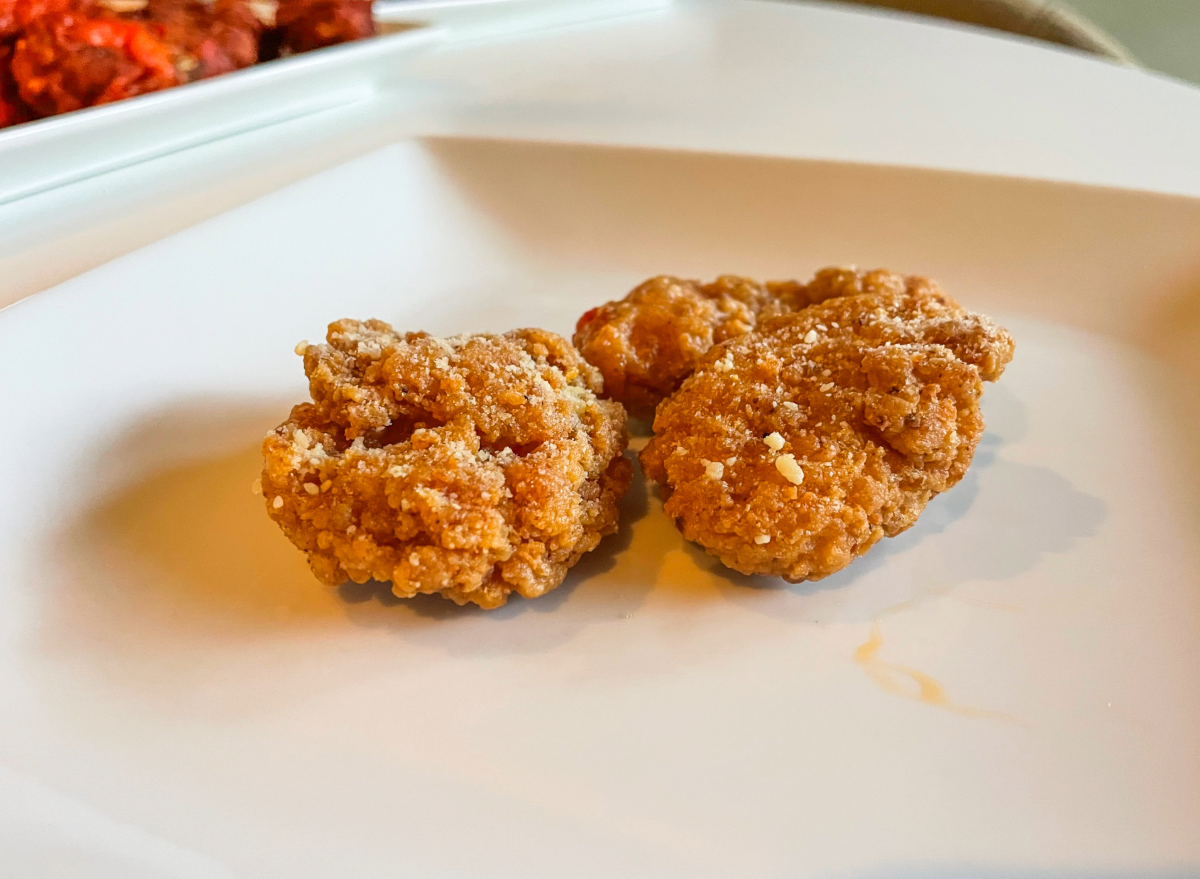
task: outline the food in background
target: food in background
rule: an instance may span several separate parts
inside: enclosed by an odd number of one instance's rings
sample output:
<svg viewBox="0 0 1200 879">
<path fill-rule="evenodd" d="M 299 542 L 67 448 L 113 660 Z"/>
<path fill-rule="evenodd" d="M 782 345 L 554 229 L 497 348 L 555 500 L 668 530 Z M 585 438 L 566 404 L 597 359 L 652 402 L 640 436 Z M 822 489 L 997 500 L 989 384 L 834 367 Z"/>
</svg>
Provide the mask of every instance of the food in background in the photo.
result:
<svg viewBox="0 0 1200 879">
<path fill-rule="evenodd" d="M 278 43 L 283 52 L 298 53 L 360 39 L 375 34 L 371 0 L 280 0 L 276 15 L 276 25 L 278 32 Z"/>
<path fill-rule="evenodd" d="M 0 0 L 0 127 L 111 102 L 231 72 L 268 59 L 371 36 L 375 33 L 369 0 L 212 0 Z"/>
</svg>

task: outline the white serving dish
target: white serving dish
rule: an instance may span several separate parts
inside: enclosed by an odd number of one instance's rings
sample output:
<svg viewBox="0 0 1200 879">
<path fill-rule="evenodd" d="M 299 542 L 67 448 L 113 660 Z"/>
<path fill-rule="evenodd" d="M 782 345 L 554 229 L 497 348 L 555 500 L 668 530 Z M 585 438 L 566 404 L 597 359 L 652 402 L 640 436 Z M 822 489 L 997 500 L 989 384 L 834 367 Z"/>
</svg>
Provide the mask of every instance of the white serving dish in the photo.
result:
<svg viewBox="0 0 1200 879">
<path fill-rule="evenodd" d="M 388 20 L 386 32 L 372 38 L 271 61 L 215 78 L 114 103 L 0 129 L 0 204 L 140 161 L 302 115 L 368 98 L 382 80 L 395 74 L 397 60 L 436 38 L 441 32 L 433 26 L 403 27 Z"/>
<path fill-rule="evenodd" d="M 672 0 L 379 0 L 374 13 L 381 33 L 373 38 L 272 61 L 210 80 L 0 130 L 0 204 L 183 149 L 319 111 L 351 104 L 372 97 L 383 83 L 397 79 L 403 57 L 446 37 L 461 41 L 503 38 L 517 33 L 624 16 L 668 7 Z"/>
<path fill-rule="evenodd" d="M 446 27 L 457 41 L 492 39 L 530 31 L 586 22 L 590 23 L 628 15 L 661 10 L 672 5 L 673 0 L 375 0 L 375 16 L 380 20 L 423 21 Z"/>
<path fill-rule="evenodd" d="M 1200 378 L 1196 293 L 1200 279 L 1200 200 L 931 171 L 668 151 L 442 138 L 400 143 L 177 234 L 0 312 L 0 459 L 7 461 L 0 531 L 0 875 L 89 877 L 715 877 L 1188 876 L 1200 869 L 1200 540 L 1195 385 Z M 1016 360 L 983 400 L 989 429 L 968 478 L 932 503 L 917 526 L 831 579 L 801 586 L 731 576 L 681 539 L 640 480 L 624 504 L 625 524 L 549 596 L 484 614 L 432 599 L 395 605 L 322 589 L 252 495 L 260 438 L 306 391 L 294 344 L 340 316 L 376 317 L 441 333 L 539 325 L 568 333 L 578 314 L 650 274 L 804 276 L 822 264 L 849 262 L 931 274 L 966 304 L 995 314 L 1017 337 Z"/>
</svg>

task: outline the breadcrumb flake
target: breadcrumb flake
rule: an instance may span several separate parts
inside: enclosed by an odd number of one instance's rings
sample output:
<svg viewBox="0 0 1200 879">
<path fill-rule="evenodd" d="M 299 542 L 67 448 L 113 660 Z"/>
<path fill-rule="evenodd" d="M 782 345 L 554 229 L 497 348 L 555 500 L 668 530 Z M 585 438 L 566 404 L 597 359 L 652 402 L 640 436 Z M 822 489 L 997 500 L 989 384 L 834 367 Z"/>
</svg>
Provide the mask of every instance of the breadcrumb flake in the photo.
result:
<svg viewBox="0 0 1200 879">
<path fill-rule="evenodd" d="M 786 480 L 794 485 L 799 485 L 803 483 L 804 479 L 804 472 L 797 462 L 794 456 L 790 453 L 781 455 L 775 459 L 775 468 Z"/>
</svg>

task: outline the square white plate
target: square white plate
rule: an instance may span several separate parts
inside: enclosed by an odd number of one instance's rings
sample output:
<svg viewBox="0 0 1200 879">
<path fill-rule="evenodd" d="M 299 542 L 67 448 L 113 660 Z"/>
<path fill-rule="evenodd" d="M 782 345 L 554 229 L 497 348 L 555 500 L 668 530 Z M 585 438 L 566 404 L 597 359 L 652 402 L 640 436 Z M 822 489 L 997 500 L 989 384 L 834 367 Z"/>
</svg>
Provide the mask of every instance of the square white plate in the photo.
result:
<svg viewBox="0 0 1200 879">
<path fill-rule="evenodd" d="M 205 223 L 0 312 L 0 454 L 6 463 L 0 534 L 0 876 L 242 877 L 1195 876 L 1200 864 L 1200 543 L 1196 382 L 1200 380 L 1200 202 L 1128 192 L 893 168 L 657 151 L 447 139 L 400 143 Z M 261 438 L 306 391 L 294 345 L 339 316 L 376 317 L 441 334 L 540 325 L 568 334 L 578 314 L 654 273 L 802 278 L 832 262 L 883 266 L 937 277 L 959 301 L 1002 319 L 1018 339 L 1014 363 L 983 400 L 989 429 L 968 478 L 932 503 L 917 526 L 828 580 L 799 586 L 732 575 L 683 542 L 641 480 L 624 503 L 624 524 L 551 595 L 486 613 L 433 599 L 402 603 L 320 587 L 251 494 Z"/>
</svg>

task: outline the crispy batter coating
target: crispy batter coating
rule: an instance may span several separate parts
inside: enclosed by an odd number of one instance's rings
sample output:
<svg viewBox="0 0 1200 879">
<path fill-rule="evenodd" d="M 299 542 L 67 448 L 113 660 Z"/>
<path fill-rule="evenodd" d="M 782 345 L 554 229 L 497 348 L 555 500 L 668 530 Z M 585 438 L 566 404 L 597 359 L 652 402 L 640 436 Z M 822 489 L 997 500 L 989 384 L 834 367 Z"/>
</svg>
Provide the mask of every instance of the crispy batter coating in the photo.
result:
<svg viewBox="0 0 1200 879">
<path fill-rule="evenodd" d="M 570 567 L 617 527 L 617 503 L 630 484 L 632 467 L 623 454 L 628 440 L 625 412 L 619 404 L 599 399 L 601 377 L 563 337 L 538 329 L 440 339 L 421 333 L 398 334 L 384 322 L 343 320 L 330 325 L 326 344 L 307 346 L 303 353 L 313 401 L 295 406 L 289 420 L 265 438 L 262 488 L 269 514 L 306 554 L 314 574 L 325 583 L 390 581 L 398 597 L 437 592 L 458 603 L 493 608 L 504 604 L 512 591 L 531 599 L 559 586 Z"/>
<path fill-rule="evenodd" d="M 983 380 L 996 381 L 1013 354 L 1010 334 L 985 317 L 962 309 L 930 280 L 881 271 L 866 273 L 836 269 L 821 272 L 809 287 L 831 294 L 824 303 L 759 322 L 757 329 L 710 350 L 678 392 L 658 407 L 652 439 L 640 456 L 647 475 L 662 487 L 666 511 L 688 539 L 700 544 L 729 567 L 746 574 L 778 575 L 792 582 L 822 578 L 841 569 L 884 536 L 893 536 L 912 526 L 930 498 L 960 481 L 985 429 L 979 408 Z"/>
<path fill-rule="evenodd" d="M 586 312 L 578 322 L 573 341 L 587 360 L 601 370 L 607 395 L 625 405 L 636 417 L 651 418 L 658 403 L 678 388 L 712 346 L 750 331 L 760 319 L 789 312 L 821 300 L 825 288 L 810 290 L 804 285 L 789 281 L 761 283 L 745 278 L 725 275 L 708 284 L 663 275 L 646 281 L 622 298 Z"/>
<path fill-rule="evenodd" d="M 374 35 L 375 27 L 370 0 L 280 0 L 276 15 L 281 47 L 290 52 L 297 53 L 360 39 Z"/>
</svg>

